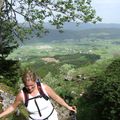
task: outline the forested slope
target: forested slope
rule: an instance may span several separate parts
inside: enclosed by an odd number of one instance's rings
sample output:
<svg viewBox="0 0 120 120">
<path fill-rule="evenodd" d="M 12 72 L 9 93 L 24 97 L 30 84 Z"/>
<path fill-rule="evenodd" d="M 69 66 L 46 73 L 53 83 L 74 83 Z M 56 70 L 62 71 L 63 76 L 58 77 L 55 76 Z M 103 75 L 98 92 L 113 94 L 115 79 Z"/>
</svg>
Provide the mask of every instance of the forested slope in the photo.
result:
<svg viewBox="0 0 120 120">
<path fill-rule="evenodd" d="M 119 75 L 120 67 L 120 58 L 118 58 L 114 60 L 113 61 L 111 64 L 110 63 L 104 72 L 100 76 L 96 76 L 96 80 L 95 78 L 92 84 L 88 89 L 86 93 L 85 93 L 81 99 L 82 102 L 80 103 L 79 104 L 80 111 L 79 112 L 80 117 L 79 115 L 80 119 L 82 115 L 82 120 L 88 120 L 88 118 L 86 117 L 89 117 L 89 120 L 118 120 L 120 117 L 120 102 L 119 104 L 120 98 L 120 73 Z M 88 115 L 88 116 L 84 117 L 85 113 L 89 114 Z M 82 107 L 81 109 L 80 107 L 81 105 Z M 85 105 L 82 105 L 83 104 Z"/>
</svg>

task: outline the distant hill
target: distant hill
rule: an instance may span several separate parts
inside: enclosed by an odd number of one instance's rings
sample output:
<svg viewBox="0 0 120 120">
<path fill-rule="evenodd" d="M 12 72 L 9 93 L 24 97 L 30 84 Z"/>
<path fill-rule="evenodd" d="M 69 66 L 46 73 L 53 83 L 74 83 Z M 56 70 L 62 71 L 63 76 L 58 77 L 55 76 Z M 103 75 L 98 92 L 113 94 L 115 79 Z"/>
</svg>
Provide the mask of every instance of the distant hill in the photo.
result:
<svg viewBox="0 0 120 120">
<path fill-rule="evenodd" d="M 26 43 L 31 42 L 57 42 L 70 41 L 68 40 L 74 41 L 72 40 L 76 41 L 80 41 L 82 39 L 89 39 L 87 38 L 92 39 L 119 39 L 120 37 L 120 24 L 81 24 L 77 27 L 75 23 L 66 23 L 64 26 L 63 31 L 65 32 L 61 33 L 54 27 L 47 23 L 46 22 L 45 26 L 49 31 L 49 33 L 48 33 L 42 37 L 40 38 L 36 37 L 33 32 L 33 36 L 35 37 L 31 37 L 31 39 Z"/>
<path fill-rule="evenodd" d="M 63 29 L 66 30 L 80 30 L 91 29 L 95 29 L 108 28 L 120 28 L 120 24 L 116 24 L 112 23 L 110 24 L 100 23 L 96 24 L 86 23 L 87 24 L 83 23 L 79 24 L 79 26 L 77 26 L 77 24 L 73 22 L 69 22 L 71 23 L 65 23 Z M 56 28 L 48 23 L 45 23 L 45 27 L 49 29 L 54 29 Z"/>
<path fill-rule="evenodd" d="M 103 29 L 95 29 L 79 30 L 74 31 L 72 30 L 66 30 L 62 33 L 57 32 L 59 31 L 54 30 L 50 30 L 50 33 L 46 34 L 46 36 L 44 36 L 44 37 L 39 40 L 41 40 L 45 42 L 45 41 L 48 42 L 52 41 L 56 42 L 54 41 L 58 42 L 60 39 L 61 41 L 70 40 L 68 39 L 76 41 L 87 38 L 88 40 L 88 38 L 91 39 L 119 39 L 120 37 L 120 29 L 114 29 L 116 28 L 110 29 L 105 28 Z"/>
</svg>

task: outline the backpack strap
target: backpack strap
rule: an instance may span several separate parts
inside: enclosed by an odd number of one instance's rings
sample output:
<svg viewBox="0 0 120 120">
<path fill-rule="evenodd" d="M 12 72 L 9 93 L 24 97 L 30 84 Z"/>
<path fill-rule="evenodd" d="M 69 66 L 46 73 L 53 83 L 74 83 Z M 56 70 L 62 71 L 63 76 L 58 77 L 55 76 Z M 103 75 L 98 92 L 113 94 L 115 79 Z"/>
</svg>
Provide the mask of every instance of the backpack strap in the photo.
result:
<svg viewBox="0 0 120 120">
<path fill-rule="evenodd" d="M 23 91 L 25 100 L 25 104 L 26 108 L 28 104 L 28 99 L 29 99 L 27 90 L 24 86 L 23 88 Z"/>
<path fill-rule="evenodd" d="M 36 82 L 37 84 L 38 90 L 41 96 L 46 100 L 50 99 L 49 98 L 44 92 L 42 87 L 41 84 L 40 80 L 38 78 Z"/>
</svg>

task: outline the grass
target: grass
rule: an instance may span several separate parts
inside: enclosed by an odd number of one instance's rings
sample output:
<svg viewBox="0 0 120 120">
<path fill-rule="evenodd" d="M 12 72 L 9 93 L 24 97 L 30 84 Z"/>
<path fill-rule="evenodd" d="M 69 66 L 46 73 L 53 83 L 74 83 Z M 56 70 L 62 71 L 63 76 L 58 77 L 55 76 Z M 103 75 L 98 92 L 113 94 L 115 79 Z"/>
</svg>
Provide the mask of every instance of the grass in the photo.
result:
<svg viewBox="0 0 120 120">
<path fill-rule="evenodd" d="M 7 86 L 3 83 L 0 83 L 0 90 L 4 90 L 3 91 L 8 93 L 13 94 L 13 92 L 14 88 L 11 88 Z"/>
</svg>

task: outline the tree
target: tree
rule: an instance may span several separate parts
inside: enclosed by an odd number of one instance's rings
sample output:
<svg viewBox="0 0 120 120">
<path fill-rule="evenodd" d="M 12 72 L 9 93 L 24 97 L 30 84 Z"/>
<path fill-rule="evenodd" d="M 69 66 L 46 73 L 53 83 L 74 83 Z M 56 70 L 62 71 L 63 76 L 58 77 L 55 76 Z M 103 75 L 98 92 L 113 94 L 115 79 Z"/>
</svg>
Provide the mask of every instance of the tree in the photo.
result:
<svg viewBox="0 0 120 120">
<path fill-rule="evenodd" d="M 109 64 L 101 75 L 97 76 L 96 75 L 96 79 L 88 89 L 86 95 L 84 95 L 84 96 L 86 100 L 87 104 L 90 103 L 92 107 L 93 110 L 91 110 L 93 113 L 93 117 L 97 115 L 98 120 L 118 120 L 120 117 L 120 85 L 120 73 L 119 75 L 120 67 L 120 58 L 116 58 L 118 59 L 115 59 Z M 96 112 L 93 112 L 94 111 Z"/>
<path fill-rule="evenodd" d="M 42 35 L 42 33 L 44 33 L 48 30 L 45 30 L 44 25 L 45 20 L 47 19 L 49 23 L 55 26 L 56 26 L 57 29 L 62 29 L 64 22 L 67 22 L 74 21 L 78 23 L 83 22 L 89 22 L 96 23 L 97 21 L 101 21 L 101 18 L 97 16 L 95 11 L 92 7 L 91 4 L 91 0 L 2 0 L 0 3 L 0 23 L 2 23 L 0 26 L 0 46 L 2 51 L 0 51 L 0 56 L 3 57 L 7 57 L 10 52 L 19 45 L 18 42 L 18 38 L 22 41 L 25 37 L 33 31 L 35 31 L 37 35 Z M 19 21 L 17 17 L 19 14 L 24 20 L 24 21 L 28 23 L 28 24 L 27 28 L 25 25 L 27 24 L 19 24 Z M 17 40 L 16 38 L 17 36 Z"/>
<path fill-rule="evenodd" d="M 12 29 L 11 28 L 15 25 L 13 24 L 12 24 L 10 20 L 5 20 L 1 18 L 0 21 L 0 23 L 3 23 L 1 24 L 0 25 L 0 57 L 3 61 L 15 47 L 16 49 L 18 45 L 18 44 L 15 40 L 14 42 L 14 37 L 12 33 Z"/>
</svg>

